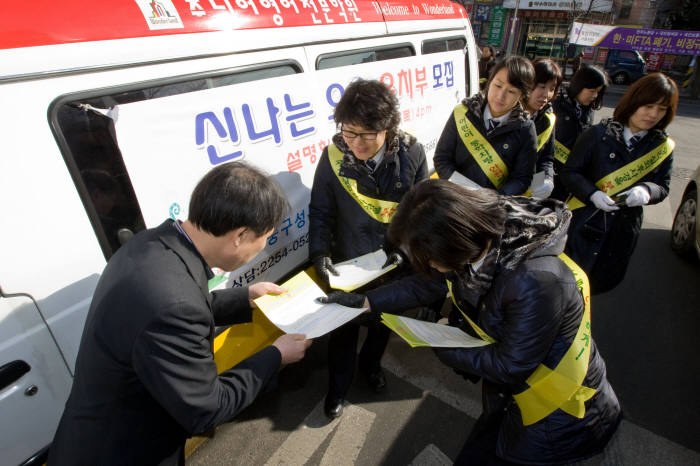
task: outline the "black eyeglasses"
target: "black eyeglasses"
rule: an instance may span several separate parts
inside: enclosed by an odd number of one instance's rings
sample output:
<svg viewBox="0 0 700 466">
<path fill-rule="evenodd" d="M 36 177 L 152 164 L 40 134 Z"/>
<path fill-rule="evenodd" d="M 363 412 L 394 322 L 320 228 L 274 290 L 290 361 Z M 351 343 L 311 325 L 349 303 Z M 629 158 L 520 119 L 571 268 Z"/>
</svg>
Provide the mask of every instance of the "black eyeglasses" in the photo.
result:
<svg viewBox="0 0 700 466">
<path fill-rule="evenodd" d="M 376 140 L 379 132 L 375 132 L 357 133 L 347 130 L 341 129 L 342 136 L 346 139 L 353 140 L 359 136 L 363 141 L 371 141 Z"/>
</svg>

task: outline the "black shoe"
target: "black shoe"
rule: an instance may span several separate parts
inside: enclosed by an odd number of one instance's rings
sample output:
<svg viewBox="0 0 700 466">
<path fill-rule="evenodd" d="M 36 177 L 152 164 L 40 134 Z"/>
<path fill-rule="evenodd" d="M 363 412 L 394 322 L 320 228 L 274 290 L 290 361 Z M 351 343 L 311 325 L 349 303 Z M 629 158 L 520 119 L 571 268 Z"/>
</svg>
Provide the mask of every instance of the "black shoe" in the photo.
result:
<svg viewBox="0 0 700 466">
<path fill-rule="evenodd" d="M 367 382 L 370 388 L 376 393 L 380 393 L 384 391 L 386 387 L 386 380 L 382 370 L 380 369 L 375 372 L 367 374 L 366 375 Z"/>
<path fill-rule="evenodd" d="M 342 415 L 344 400 L 341 398 L 339 398 L 329 395 L 326 396 L 324 403 L 324 413 L 328 418 L 333 419 L 340 417 Z"/>
</svg>

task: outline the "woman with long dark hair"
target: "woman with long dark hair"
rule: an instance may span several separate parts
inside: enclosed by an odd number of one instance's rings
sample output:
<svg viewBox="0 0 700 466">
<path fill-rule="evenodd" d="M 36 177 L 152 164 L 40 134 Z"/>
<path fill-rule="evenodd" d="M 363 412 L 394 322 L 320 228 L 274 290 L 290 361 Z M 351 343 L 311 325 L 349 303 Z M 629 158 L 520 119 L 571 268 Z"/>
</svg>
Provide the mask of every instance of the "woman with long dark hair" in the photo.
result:
<svg viewBox="0 0 700 466">
<path fill-rule="evenodd" d="M 576 462 L 600 452 L 614 432 L 621 418 L 619 403 L 605 376 L 605 364 L 590 334 L 590 313 L 585 276 L 575 264 L 562 254 L 571 213 L 559 200 L 503 196 L 491 190 L 469 190 L 444 180 L 429 180 L 416 185 L 403 199 L 389 228 L 389 238 L 405 251 L 416 269 L 427 274 L 433 269 L 444 273 L 455 305 L 450 316 L 450 323 L 489 343 L 481 347 L 434 349 L 442 363 L 471 376 L 482 377 L 483 411 L 454 464 L 556 464 Z"/>
<path fill-rule="evenodd" d="M 552 104 L 556 116 L 555 135 L 555 155 L 554 166 L 555 176 L 554 181 L 555 185 L 551 197 L 561 200 L 565 200 L 568 194 L 561 182 L 559 175 L 576 141 L 585 130 L 593 124 L 594 111 L 600 109 L 609 81 L 606 73 L 598 67 L 589 65 L 582 65 L 574 75 L 568 86 L 563 88 Z"/>
<path fill-rule="evenodd" d="M 449 179 L 456 171 L 477 185 L 511 195 L 523 195 L 530 185 L 535 165 L 537 149 L 535 128 L 519 101 L 528 99 L 534 80 L 534 70 L 529 60 L 518 56 L 511 56 L 496 64 L 491 73 L 485 94 L 478 93 L 457 105 L 449 117 L 435 149 L 434 166 L 440 178 Z"/>
<path fill-rule="evenodd" d="M 529 113 L 535 124 L 537 136 L 537 153 L 536 172 L 544 172 L 544 183 L 533 188 L 532 196 L 542 198 L 549 197 L 554 187 L 554 170 L 553 166 L 555 145 L 555 127 L 556 117 L 552 109 L 551 101 L 557 94 L 563 78 L 561 71 L 557 64 L 549 59 L 538 59 L 533 62 L 535 73 L 535 81 L 533 89 L 528 99 L 523 102 L 525 108 Z"/>
<path fill-rule="evenodd" d="M 633 83 L 620 100 L 611 119 L 607 119 L 587 130 L 576 144 L 563 170 L 561 177 L 568 192 L 573 193 L 568 205 L 574 213 L 566 251 L 589 275 L 593 294 L 611 290 L 623 279 L 631 256 L 635 248 L 642 223 L 644 205 L 659 203 L 667 197 L 669 191 L 674 143 L 664 131 L 674 118 L 678 101 L 678 90 L 674 81 L 663 74 L 653 73 Z"/>
</svg>

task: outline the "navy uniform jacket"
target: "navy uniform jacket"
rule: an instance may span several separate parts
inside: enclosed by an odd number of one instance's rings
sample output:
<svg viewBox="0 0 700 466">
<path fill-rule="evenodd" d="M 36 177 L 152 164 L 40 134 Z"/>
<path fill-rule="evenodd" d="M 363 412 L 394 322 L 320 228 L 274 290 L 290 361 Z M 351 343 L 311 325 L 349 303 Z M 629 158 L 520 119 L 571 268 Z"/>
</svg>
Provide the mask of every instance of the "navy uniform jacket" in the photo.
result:
<svg viewBox="0 0 700 466">
<path fill-rule="evenodd" d="M 207 284 L 211 271 L 193 245 L 168 220 L 158 227 L 137 234 L 110 259 L 97 286 L 87 318 L 77 359 L 73 386 L 51 448 L 48 465 L 184 464 L 184 441 L 191 435 L 203 433 L 230 419 L 252 402 L 280 367 L 281 355 L 277 348 L 269 346 L 218 376 L 213 356 L 214 326 L 250 322 L 252 316 L 247 288 L 234 288 L 209 293 Z"/>
<path fill-rule="evenodd" d="M 478 94 L 463 101 L 467 118 L 492 146 L 507 167 L 509 172 L 507 179 L 497 191 L 503 194 L 512 195 L 521 195 L 529 188 L 534 172 L 537 154 L 535 126 L 519 104 L 512 111 L 508 119 L 488 134 L 483 121 L 483 111 L 487 103 L 482 94 Z M 447 179 L 456 171 L 483 187 L 496 189 L 482 169 L 468 151 L 459 135 L 454 117 L 451 112 L 435 149 L 434 166 L 440 178 Z"/>
<path fill-rule="evenodd" d="M 630 154 L 623 136 L 623 125 L 611 119 L 607 119 L 587 130 L 577 142 L 560 176 L 567 190 L 587 205 L 573 211 L 566 252 L 589 276 L 593 291 L 602 292 L 612 288 L 623 279 L 629 261 L 637 242 L 643 219 L 643 207 L 621 207 L 618 211 L 607 213 L 597 210 L 589 199 L 597 189 L 595 183 L 606 175 L 644 155 L 664 141 L 668 136 L 661 130 L 650 130 Z M 671 154 L 658 166 L 636 184 L 645 186 L 650 192 L 650 204 L 659 203 L 667 197 L 669 190 L 673 155 Z"/>
</svg>

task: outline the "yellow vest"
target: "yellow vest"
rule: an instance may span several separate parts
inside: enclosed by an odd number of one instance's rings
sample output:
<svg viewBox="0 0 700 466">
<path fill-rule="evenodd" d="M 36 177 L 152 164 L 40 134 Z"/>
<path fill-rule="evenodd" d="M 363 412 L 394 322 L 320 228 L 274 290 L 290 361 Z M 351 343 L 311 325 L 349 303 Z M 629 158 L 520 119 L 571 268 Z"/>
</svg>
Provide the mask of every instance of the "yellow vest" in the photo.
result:
<svg viewBox="0 0 700 466">
<path fill-rule="evenodd" d="M 598 180 L 595 184 L 597 188 L 610 196 L 614 195 L 628 188 L 645 176 L 655 168 L 673 152 L 676 143 L 670 138 L 666 138 L 666 140 L 643 156 L 629 163 Z M 584 206 L 586 204 L 571 195 L 567 201 L 567 205 L 571 211 Z"/>
<path fill-rule="evenodd" d="M 358 190 L 356 180 L 339 175 L 343 159 L 343 154 L 334 143 L 328 146 L 328 154 L 331 167 L 341 184 L 350 195 L 362 208 L 369 216 L 382 223 L 389 223 L 396 211 L 398 206 L 397 202 L 388 201 L 376 199 L 361 194 Z"/>
<path fill-rule="evenodd" d="M 543 364 L 539 365 L 526 381 L 529 388 L 513 396 L 519 408 L 524 425 L 531 425 L 545 418 L 558 409 L 581 419 L 585 414 L 585 402 L 595 394 L 596 390 L 582 385 L 588 370 L 590 351 L 590 336 L 591 332 L 590 313 L 590 288 L 587 276 L 580 267 L 563 253 L 558 257 L 572 270 L 584 302 L 584 310 L 579 327 L 571 345 L 555 368 L 551 369 Z M 448 281 L 447 283 L 453 302 L 482 340 L 492 343 L 497 342 L 488 335 L 460 309 L 452 292 L 452 284 Z"/>
<path fill-rule="evenodd" d="M 466 114 L 464 105 L 460 103 L 455 107 L 453 112 L 457 130 L 465 146 L 479 166 L 489 179 L 493 185 L 497 190 L 504 183 L 508 176 L 508 169 L 496 151 L 486 139 L 471 123 Z"/>
</svg>

